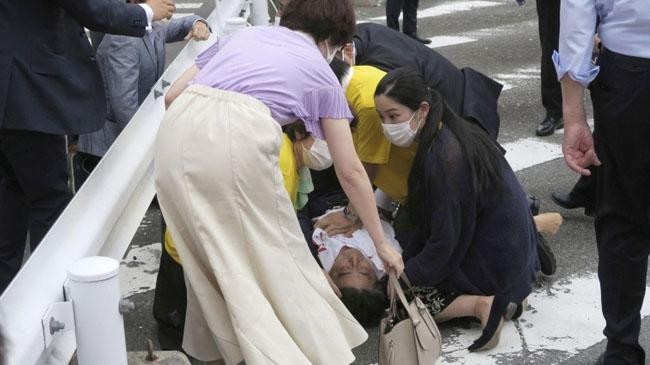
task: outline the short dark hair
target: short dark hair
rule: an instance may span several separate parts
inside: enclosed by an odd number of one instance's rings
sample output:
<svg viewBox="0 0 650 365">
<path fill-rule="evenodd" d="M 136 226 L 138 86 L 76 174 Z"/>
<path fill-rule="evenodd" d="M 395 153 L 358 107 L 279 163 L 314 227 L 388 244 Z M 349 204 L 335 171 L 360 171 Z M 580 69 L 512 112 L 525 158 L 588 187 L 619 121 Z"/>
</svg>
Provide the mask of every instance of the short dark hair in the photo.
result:
<svg viewBox="0 0 650 365">
<path fill-rule="evenodd" d="M 330 67 L 336 76 L 339 83 L 342 83 L 345 76 L 349 71 L 351 67 L 344 61 L 340 59 L 335 57 L 330 63 Z"/>
<path fill-rule="evenodd" d="M 341 296 L 341 300 L 354 317 L 363 327 L 368 328 L 376 327 L 380 322 L 384 315 L 388 304 L 385 293 L 378 289 L 363 289 L 348 287 L 340 288 Z"/>
<path fill-rule="evenodd" d="M 280 22 L 281 25 L 293 30 L 298 30 L 310 34 L 317 43 L 329 39 L 332 46 L 341 46 L 350 41 L 356 29 L 356 22 L 354 10 L 351 0 L 290 0 L 283 10 Z"/>
</svg>

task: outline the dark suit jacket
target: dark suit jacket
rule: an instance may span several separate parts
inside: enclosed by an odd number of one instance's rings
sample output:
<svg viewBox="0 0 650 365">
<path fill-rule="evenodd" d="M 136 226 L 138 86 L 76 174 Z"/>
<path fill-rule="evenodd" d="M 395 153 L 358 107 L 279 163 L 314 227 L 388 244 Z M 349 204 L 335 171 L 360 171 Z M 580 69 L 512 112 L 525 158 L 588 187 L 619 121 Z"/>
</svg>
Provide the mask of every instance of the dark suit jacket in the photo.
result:
<svg viewBox="0 0 650 365">
<path fill-rule="evenodd" d="M 28 130 L 60 135 L 85 133 L 99 129 L 105 121 L 107 112 L 103 85 L 97 62 L 83 27 L 98 31 L 135 36 L 143 36 L 147 25 L 146 12 L 139 6 L 116 0 L 0 0 L 0 129 Z"/>
<path fill-rule="evenodd" d="M 470 68 L 459 69 L 437 52 L 408 36 L 382 25 L 371 23 L 362 23 L 357 25 L 357 31 L 353 39 L 356 47 L 356 65 L 371 65 L 379 68 L 387 72 L 396 68 L 405 67 L 411 68 L 417 71 L 422 75 L 429 87 L 439 92 L 454 111 L 464 118 L 476 120 L 496 141 L 498 134 L 500 122 L 497 110 L 498 98 L 502 89 L 502 85 L 481 73 Z"/>
</svg>

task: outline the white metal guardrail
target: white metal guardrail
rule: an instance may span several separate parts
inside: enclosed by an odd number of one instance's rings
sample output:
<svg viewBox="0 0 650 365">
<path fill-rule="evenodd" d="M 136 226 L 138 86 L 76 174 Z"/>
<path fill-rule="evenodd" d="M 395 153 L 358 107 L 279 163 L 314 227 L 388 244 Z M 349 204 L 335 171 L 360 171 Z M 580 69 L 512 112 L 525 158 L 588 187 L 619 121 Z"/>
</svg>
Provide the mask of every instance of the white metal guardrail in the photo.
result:
<svg viewBox="0 0 650 365">
<path fill-rule="evenodd" d="M 166 88 L 188 67 L 192 64 L 197 54 L 214 42 L 223 29 L 226 19 L 239 15 L 244 6 L 250 6 L 251 2 L 247 0 L 216 0 L 215 9 L 207 19 L 213 31 L 211 38 L 205 42 L 190 42 L 170 65 L 125 129 L 18 274 L 0 298 L 0 327 L 6 337 L 7 362 L 12 365 L 39 364 L 68 364 L 76 347 L 72 314 L 70 310 L 61 308 L 57 303 L 64 301 L 63 287 L 67 269 L 71 264 L 84 257 L 98 255 L 121 259 L 137 229 L 154 195 L 153 168 L 153 146 L 158 127 L 164 113 L 163 95 Z M 55 318 L 47 313 L 57 313 Z"/>
</svg>

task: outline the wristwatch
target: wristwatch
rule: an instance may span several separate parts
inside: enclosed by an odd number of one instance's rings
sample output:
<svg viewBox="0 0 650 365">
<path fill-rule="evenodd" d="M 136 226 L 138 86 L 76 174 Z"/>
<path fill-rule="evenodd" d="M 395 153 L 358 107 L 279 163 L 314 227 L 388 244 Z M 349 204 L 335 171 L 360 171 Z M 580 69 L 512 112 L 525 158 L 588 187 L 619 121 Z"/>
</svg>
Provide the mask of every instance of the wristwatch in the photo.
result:
<svg viewBox="0 0 650 365">
<path fill-rule="evenodd" d="M 349 205 L 346 205 L 343 210 L 343 213 L 346 219 L 350 221 L 355 222 L 359 219 L 359 216 L 355 213 L 354 213 L 349 209 Z"/>
</svg>

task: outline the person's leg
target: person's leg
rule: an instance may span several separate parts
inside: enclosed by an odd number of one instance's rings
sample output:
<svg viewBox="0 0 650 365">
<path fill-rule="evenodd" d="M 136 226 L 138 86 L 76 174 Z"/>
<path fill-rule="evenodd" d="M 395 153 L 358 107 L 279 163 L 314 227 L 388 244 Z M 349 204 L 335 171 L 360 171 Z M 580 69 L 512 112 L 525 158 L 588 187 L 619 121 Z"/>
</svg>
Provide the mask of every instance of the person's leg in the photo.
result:
<svg viewBox="0 0 650 365">
<path fill-rule="evenodd" d="M 30 234 L 30 243 L 33 251 L 70 200 L 68 177 L 65 137 L 27 131 L 12 131 L 4 130 L 0 132 L 1 165 L 4 187 L 1 193 L 0 216 L 0 263 L 3 289 L 21 266 L 27 227 Z"/>
<path fill-rule="evenodd" d="M 160 264 L 156 282 L 153 307 L 153 314 L 158 326 L 158 335 L 159 341 L 163 350 L 181 350 L 187 303 L 187 294 L 182 266 L 173 259 L 168 253 L 163 242 Z"/>
<path fill-rule="evenodd" d="M 645 354 L 639 343 L 640 311 L 645 293 L 648 258 L 650 251 L 650 193 L 647 188 L 650 183 L 650 149 L 647 140 L 650 135 L 650 106 L 647 102 L 650 98 L 650 67 L 638 65 L 626 58 L 606 52 L 600 57 L 601 70 L 591 89 L 594 108 L 596 152 L 602 163 L 596 175 L 596 216 L 595 225 L 599 256 L 598 276 L 600 281 L 602 309 L 606 322 L 604 333 L 608 340 L 604 359 L 606 364 L 644 364 Z"/>
<path fill-rule="evenodd" d="M 4 291 L 20 268 L 24 254 L 28 228 L 28 212 L 27 199 L 14 174 L 13 168 L 6 155 L 5 148 L 7 137 L 0 133 L 0 294 Z"/>
<path fill-rule="evenodd" d="M 419 3 L 419 0 L 403 0 L 402 11 L 403 9 L 403 16 L 402 29 L 403 33 L 412 36 L 417 36 L 417 11 Z"/>
<path fill-rule="evenodd" d="M 402 10 L 403 2 L 406 0 L 386 0 L 386 18 L 387 26 L 397 31 L 401 30 L 400 29 L 399 20 L 399 16 Z"/>
<path fill-rule="evenodd" d="M 71 197 L 68 182 L 67 148 L 64 136 L 59 136 L 33 132 L 14 132 L 22 136 L 14 151 L 20 154 L 13 164 L 17 178 L 28 200 L 29 208 L 29 224 L 30 244 L 33 251 L 67 205 Z"/>
<path fill-rule="evenodd" d="M 561 96 L 561 89 L 552 60 L 553 51 L 558 49 L 559 35 L 560 0 L 537 0 L 537 7 L 539 34 L 541 49 L 541 92 L 542 104 L 546 112 L 546 116 L 544 120 L 537 129 L 537 135 L 544 136 L 552 134 L 556 128 L 561 128 L 562 109 Z"/>
<path fill-rule="evenodd" d="M 456 318 L 465 317 L 471 317 L 478 318 L 483 325 L 485 320 L 486 322 L 489 313 L 489 309 L 494 297 L 485 297 L 473 295 L 461 295 L 455 299 L 444 309 L 433 317 L 437 323 L 445 322 Z M 487 313 L 485 313 L 483 306 L 487 303 Z"/>
<path fill-rule="evenodd" d="M 572 189 L 568 194 L 556 192 L 552 193 L 551 197 L 554 202 L 559 206 L 566 209 L 584 208 L 585 215 L 591 216 L 595 216 L 595 193 L 597 168 L 591 166 L 590 170 L 592 174 L 591 176 L 581 176 Z"/>
<path fill-rule="evenodd" d="M 555 234 L 557 233 L 562 224 L 563 220 L 561 215 L 557 213 L 543 213 L 533 217 L 537 229 L 539 233 Z"/>
</svg>

